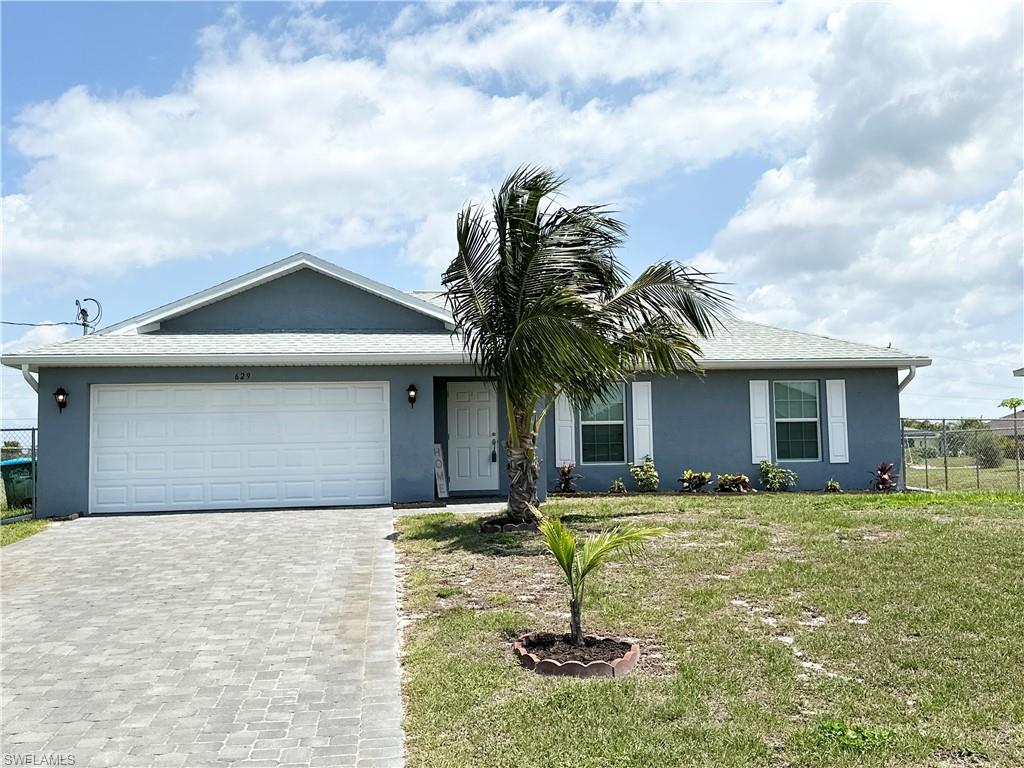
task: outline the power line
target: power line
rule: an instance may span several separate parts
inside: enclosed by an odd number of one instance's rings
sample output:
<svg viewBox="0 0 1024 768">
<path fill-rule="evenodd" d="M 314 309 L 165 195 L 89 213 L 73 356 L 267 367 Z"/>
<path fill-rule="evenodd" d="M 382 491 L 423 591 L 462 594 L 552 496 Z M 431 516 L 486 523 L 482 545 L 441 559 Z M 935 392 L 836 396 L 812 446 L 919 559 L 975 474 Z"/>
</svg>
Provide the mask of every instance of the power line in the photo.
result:
<svg viewBox="0 0 1024 768">
<path fill-rule="evenodd" d="M 7 325 L 31 327 L 63 326 L 66 325 L 81 325 L 81 323 L 75 322 L 55 322 L 33 323 L 27 323 L 7 321 L 0 321 L 1 324 Z"/>
</svg>

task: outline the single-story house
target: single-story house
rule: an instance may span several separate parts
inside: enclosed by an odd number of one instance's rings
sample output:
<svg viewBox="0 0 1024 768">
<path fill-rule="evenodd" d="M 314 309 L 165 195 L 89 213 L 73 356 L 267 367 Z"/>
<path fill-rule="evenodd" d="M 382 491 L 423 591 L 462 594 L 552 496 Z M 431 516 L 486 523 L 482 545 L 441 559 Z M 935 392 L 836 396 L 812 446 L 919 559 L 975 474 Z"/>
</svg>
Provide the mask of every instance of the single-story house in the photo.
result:
<svg viewBox="0 0 1024 768">
<path fill-rule="evenodd" d="M 451 497 L 506 494 L 504 459 L 506 413 L 492 384 L 478 377 L 439 295 L 399 291 L 307 254 L 300 253 L 86 336 L 1 358 L 4 365 L 18 367 L 39 392 L 38 506 L 40 515 L 381 504 L 434 500 L 445 481 Z M 604 490 L 617 477 L 629 482 L 628 464 L 651 454 L 668 490 L 684 468 L 756 475 L 758 461 L 779 461 L 799 472 L 801 488 L 818 489 L 833 476 L 848 488 L 864 488 L 878 462 L 901 460 L 899 390 L 928 359 L 901 352 L 736 320 L 703 346 L 704 376 L 639 377 L 614 388 L 603 402 L 580 413 L 562 399 L 554 407 L 538 440 L 542 491 L 553 486 L 558 464 L 576 462 L 582 489 Z M 435 444 L 444 466 L 435 479 Z"/>
</svg>

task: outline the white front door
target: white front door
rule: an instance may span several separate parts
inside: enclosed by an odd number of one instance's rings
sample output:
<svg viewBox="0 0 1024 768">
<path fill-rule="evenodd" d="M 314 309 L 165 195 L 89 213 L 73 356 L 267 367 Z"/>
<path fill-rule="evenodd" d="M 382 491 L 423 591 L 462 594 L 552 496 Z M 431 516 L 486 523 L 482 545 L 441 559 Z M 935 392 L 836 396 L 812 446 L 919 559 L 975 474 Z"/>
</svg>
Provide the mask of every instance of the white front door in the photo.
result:
<svg viewBox="0 0 1024 768">
<path fill-rule="evenodd" d="M 497 397 L 494 385 L 484 382 L 449 382 L 448 387 L 448 438 L 449 488 L 456 491 L 498 490 L 498 464 Z"/>
</svg>

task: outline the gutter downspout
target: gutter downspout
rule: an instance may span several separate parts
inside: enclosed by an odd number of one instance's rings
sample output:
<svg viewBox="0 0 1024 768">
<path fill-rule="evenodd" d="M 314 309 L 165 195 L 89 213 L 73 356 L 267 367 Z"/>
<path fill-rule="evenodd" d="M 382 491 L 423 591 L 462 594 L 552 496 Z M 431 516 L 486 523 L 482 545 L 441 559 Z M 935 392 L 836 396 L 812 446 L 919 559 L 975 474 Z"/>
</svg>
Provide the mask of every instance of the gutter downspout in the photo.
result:
<svg viewBox="0 0 1024 768">
<path fill-rule="evenodd" d="M 899 383 L 898 388 L 898 392 L 902 392 L 910 383 L 914 379 L 916 375 L 916 366 L 911 365 L 913 366 L 909 366 L 908 372 L 905 378 Z"/>
<path fill-rule="evenodd" d="M 29 365 L 24 363 L 21 367 L 23 377 L 37 394 L 39 390 L 39 382 L 31 375 Z"/>
</svg>

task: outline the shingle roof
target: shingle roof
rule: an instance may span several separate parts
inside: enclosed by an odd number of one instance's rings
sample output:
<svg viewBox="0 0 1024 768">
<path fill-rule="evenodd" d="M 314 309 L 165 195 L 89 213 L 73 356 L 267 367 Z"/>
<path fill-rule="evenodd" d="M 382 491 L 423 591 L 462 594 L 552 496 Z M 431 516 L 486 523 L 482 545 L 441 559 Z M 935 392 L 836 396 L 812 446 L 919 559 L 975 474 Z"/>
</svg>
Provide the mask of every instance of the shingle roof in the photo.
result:
<svg viewBox="0 0 1024 768">
<path fill-rule="evenodd" d="M 463 362 L 463 352 L 455 337 L 446 332 L 338 332 L 216 333 L 94 334 L 24 352 L 4 356 L 3 363 L 10 365 L 25 363 L 48 366 L 97 364 L 102 365 L 160 366 L 233 364 L 243 362 L 277 365 L 384 364 L 398 362 Z"/>
<path fill-rule="evenodd" d="M 446 332 L 318 332 L 155 334 L 95 334 L 25 352 L 3 356 L 6 365 L 28 364 L 34 367 L 99 365 L 154 366 L 236 364 L 291 365 L 379 364 L 448 364 L 468 362 L 458 338 Z M 703 342 L 703 364 L 707 369 L 828 366 L 853 367 L 894 367 L 929 364 L 929 360 L 888 348 L 883 348 L 733 319 L 712 338 Z"/>
</svg>

